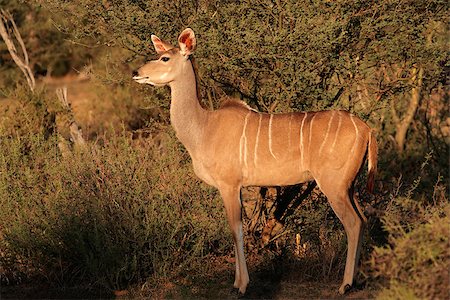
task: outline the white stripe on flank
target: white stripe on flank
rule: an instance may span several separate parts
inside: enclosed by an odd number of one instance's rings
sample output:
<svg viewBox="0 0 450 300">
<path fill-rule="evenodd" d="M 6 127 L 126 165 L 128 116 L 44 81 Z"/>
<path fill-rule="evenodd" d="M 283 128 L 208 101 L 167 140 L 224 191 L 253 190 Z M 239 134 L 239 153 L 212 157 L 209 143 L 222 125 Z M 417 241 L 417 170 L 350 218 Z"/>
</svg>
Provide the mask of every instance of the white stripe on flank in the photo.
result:
<svg viewBox="0 0 450 300">
<path fill-rule="evenodd" d="M 353 121 L 354 115 L 351 114 L 350 117 L 351 120 L 355 129 L 355 141 L 351 151 L 352 155 L 353 154 L 357 145 L 357 141 L 359 134 L 359 132 L 357 126 L 354 121 L 354 119 Z"/>
<path fill-rule="evenodd" d="M 254 153 L 254 164 L 256 168 L 257 162 L 257 154 L 259 139 L 261 124 L 262 118 L 262 114 L 259 114 L 259 120 L 257 132 L 255 144 Z"/>
<path fill-rule="evenodd" d="M 303 169 L 303 160 L 304 154 L 303 137 L 303 129 L 304 123 L 307 117 L 308 112 L 305 112 L 301 125 L 300 132 L 300 146 L 301 160 L 301 165 Z"/>
<path fill-rule="evenodd" d="M 339 135 L 339 131 L 342 123 L 342 116 L 340 111 L 338 111 L 339 116 L 339 120 L 337 129 L 336 131 L 334 140 L 331 148 L 330 151 L 333 151 Z"/>
<path fill-rule="evenodd" d="M 310 151 L 311 146 L 312 130 L 313 123 L 314 119 L 317 114 L 316 115 L 315 113 L 311 119 L 309 131 L 308 144 L 308 153 L 310 156 L 311 158 L 311 149 Z"/>
<path fill-rule="evenodd" d="M 268 128 L 269 132 L 269 150 L 272 156 L 276 159 L 276 157 L 273 152 L 272 147 L 272 124 L 273 116 L 275 115 L 271 114 L 270 113 L 269 126 L 269 130 Z"/>
<path fill-rule="evenodd" d="M 291 148 L 291 132 L 292 128 L 291 130 L 292 119 L 294 115 L 292 112 L 289 120 L 288 135 L 288 147 L 290 151 Z"/>
<path fill-rule="evenodd" d="M 320 156 L 324 146 L 327 140 L 329 133 L 331 127 L 332 121 L 336 112 L 337 111 L 333 111 L 332 114 L 332 115 L 328 123 L 327 130 L 323 141 L 319 149 L 319 156 Z"/>
<path fill-rule="evenodd" d="M 240 163 L 242 163 L 242 159 L 244 160 L 244 164 L 247 169 L 247 140 L 246 135 L 245 133 L 248 121 L 248 119 L 251 113 L 251 111 L 249 111 L 246 116 L 244 122 L 243 131 L 240 140 Z"/>
</svg>

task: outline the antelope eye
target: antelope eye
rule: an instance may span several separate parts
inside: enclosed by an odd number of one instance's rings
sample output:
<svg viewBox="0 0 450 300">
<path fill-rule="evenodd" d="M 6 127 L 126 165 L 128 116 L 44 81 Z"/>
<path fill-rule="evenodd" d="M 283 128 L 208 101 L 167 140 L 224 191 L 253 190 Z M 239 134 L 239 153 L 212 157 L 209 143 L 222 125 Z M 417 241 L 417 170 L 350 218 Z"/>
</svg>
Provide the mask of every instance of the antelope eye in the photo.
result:
<svg viewBox="0 0 450 300">
<path fill-rule="evenodd" d="M 161 61 L 166 62 L 170 60 L 170 58 L 168 57 L 163 57 L 162 56 Z"/>
</svg>

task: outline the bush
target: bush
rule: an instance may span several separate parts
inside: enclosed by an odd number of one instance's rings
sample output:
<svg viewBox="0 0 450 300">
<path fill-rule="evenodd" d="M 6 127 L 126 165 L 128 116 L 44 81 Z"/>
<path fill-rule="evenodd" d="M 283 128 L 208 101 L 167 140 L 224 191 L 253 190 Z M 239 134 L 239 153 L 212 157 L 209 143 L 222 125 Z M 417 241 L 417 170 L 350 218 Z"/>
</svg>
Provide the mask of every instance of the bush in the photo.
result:
<svg viewBox="0 0 450 300">
<path fill-rule="evenodd" d="M 346 108 L 374 121 L 390 111 L 385 100 L 395 101 L 398 111 L 403 112 L 409 101 L 410 90 L 417 84 L 409 79 L 409 70 L 418 66 L 425 69 L 423 90 L 427 92 L 442 82 L 442 66 L 448 58 L 445 39 L 445 2 L 438 0 L 427 3 L 412 0 L 395 3 L 387 1 L 319 1 L 312 3 L 293 1 L 276 2 L 268 0 L 260 0 L 251 2 L 233 1 L 202 1 L 182 0 L 174 2 L 156 2 L 123 0 L 103 2 L 83 0 L 80 5 L 58 0 L 45 0 L 43 5 L 55 13 L 63 16 L 60 26 L 77 38 L 93 38 L 102 43 L 110 45 L 114 42 L 124 48 L 130 49 L 129 57 L 153 55 L 150 36 L 155 34 L 174 43 L 181 30 L 188 26 L 193 28 L 199 39 L 199 46 L 195 55 L 199 60 L 199 76 L 203 86 L 209 88 L 209 93 L 202 89 L 203 96 L 214 96 L 218 88 L 245 98 L 247 102 L 263 111 L 282 111 L 332 108 Z M 389 118 L 383 122 L 391 126 Z"/>
<path fill-rule="evenodd" d="M 45 88 L 38 88 L 33 94 L 25 84 L 16 88 L 7 89 L 3 90 L 3 94 L 10 100 L 0 103 L 0 137 L 2 138 L 15 136 L 18 137 L 26 135 L 30 133 L 39 134 L 47 137 L 55 132 L 55 103 L 51 103 L 51 99 L 45 95 L 46 93 Z M 48 108 L 52 106 L 52 111 Z"/>
<path fill-rule="evenodd" d="M 49 282 L 59 285 L 87 283 L 121 289 L 134 282 L 141 282 L 153 277 L 158 278 L 175 275 L 183 269 L 191 268 L 204 256 L 230 250 L 231 246 L 223 215 L 222 206 L 215 191 L 200 184 L 194 179 L 186 162 L 187 154 L 180 156 L 178 145 L 171 136 L 164 154 L 143 144 L 135 145 L 124 135 L 106 143 L 103 147 L 91 146 L 83 152 L 74 153 L 73 157 L 63 158 L 59 153 L 56 138 L 45 139 L 39 133 L 25 136 L 0 140 L 0 206 L 1 249 L 2 280 L 16 280 L 34 275 L 45 277 Z"/>
<path fill-rule="evenodd" d="M 441 196 L 433 203 L 423 200 L 414 200 L 410 195 L 394 197 L 389 203 L 385 214 L 382 219 L 385 229 L 388 233 L 388 244 L 375 248 L 368 262 L 370 275 L 373 279 L 377 278 L 381 288 L 378 297 L 382 299 L 446 299 L 450 293 L 449 286 L 450 253 L 448 248 L 450 232 L 449 228 L 450 220 L 450 205 L 447 198 Z"/>
</svg>

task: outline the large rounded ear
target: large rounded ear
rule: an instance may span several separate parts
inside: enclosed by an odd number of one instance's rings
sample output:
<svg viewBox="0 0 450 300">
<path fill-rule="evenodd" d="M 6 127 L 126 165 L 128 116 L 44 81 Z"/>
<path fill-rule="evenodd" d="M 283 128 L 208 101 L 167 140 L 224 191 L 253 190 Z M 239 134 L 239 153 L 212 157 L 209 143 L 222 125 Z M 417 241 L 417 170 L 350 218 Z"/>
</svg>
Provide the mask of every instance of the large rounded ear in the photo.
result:
<svg viewBox="0 0 450 300">
<path fill-rule="evenodd" d="M 158 54 L 161 54 L 169 50 L 174 48 L 173 46 L 166 42 L 165 42 L 159 38 L 155 35 L 151 35 L 151 40 L 155 49 Z"/>
<path fill-rule="evenodd" d="M 196 41 L 194 31 L 190 28 L 186 28 L 180 35 L 178 39 L 179 44 L 180 48 L 180 53 L 185 56 L 188 56 L 194 52 L 196 47 Z"/>
</svg>

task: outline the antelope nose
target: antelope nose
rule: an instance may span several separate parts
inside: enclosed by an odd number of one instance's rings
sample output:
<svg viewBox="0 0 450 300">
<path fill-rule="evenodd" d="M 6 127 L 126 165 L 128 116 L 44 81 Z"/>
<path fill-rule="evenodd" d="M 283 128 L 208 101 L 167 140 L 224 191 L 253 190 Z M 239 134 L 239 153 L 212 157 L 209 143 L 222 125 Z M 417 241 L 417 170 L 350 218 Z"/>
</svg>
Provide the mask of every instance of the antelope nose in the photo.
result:
<svg viewBox="0 0 450 300">
<path fill-rule="evenodd" d="M 134 77 L 138 76 L 138 71 L 136 70 L 135 69 L 132 73 L 132 77 Z"/>
</svg>

